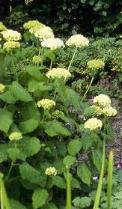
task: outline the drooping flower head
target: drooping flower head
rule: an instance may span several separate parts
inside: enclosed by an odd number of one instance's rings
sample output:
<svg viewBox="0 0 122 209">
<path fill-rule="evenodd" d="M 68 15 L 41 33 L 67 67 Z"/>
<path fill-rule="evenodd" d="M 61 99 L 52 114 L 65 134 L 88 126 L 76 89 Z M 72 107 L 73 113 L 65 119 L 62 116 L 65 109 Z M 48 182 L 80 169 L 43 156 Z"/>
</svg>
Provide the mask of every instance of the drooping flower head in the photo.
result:
<svg viewBox="0 0 122 209">
<path fill-rule="evenodd" d="M 89 61 L 88 62 L 87 64 L 88 68 L 93 69 L 99 69 L 104 68 L 105 64 L 102 60 L 98 59 L 94 59 Z"/>
<path fill-rule="evenodd" d="M 67 69 L 63 68 L 53 68 L 53 69 L 48 71 L 46 74 L 47 77 L 50 78 L 62 78 L 66 79 L 72 76 L 71 75 L 71 74 Z"/>
<path fill-rule="evenodd" d="M 84 124 L 84 128 L 87 129 L 91 130 L 91 131 L 99 129 L 103 128 L 102 127 L 102 121 L 96 118 L 91 118 L 87 120 Z"/>
<path fill-rule="evenodd" d="M 43 99 L 39 101 L 38 100 L 37 105 L 39 107 L 41 107 L 45 110 L 49 110 L 57 104 L 52 100 L 48 99 Z"/>
<path fill-rule="evenodd" d="M 57 48 L 64 47 L 64 44 L 62 40 L 58 38 L 50 38 L 41 42 L 41 46 L 44 47 L 50 48 L 52 50 L 56 50 Z"/>
<path fill-rule="evenodd" d="M 19 140 L 23 138 L 22 134 L 20 133 L 22 132 L 13 132 L 9 135 L 9 139 L 12 141 L 15 140 Z"/>
<path fill-rule="evenodd" d="M 49 176 L 56 176 L 57 175 L 57 171 L 55 167 L 50 167 L 46 169 L 45 174 Z"/>
<path fill-rule="evenodd" d="M 4 43 L 3 48 L 4 50 L 8 52 L 12 50 L 12 49 L 19 48 L 20 48 L 20 43 L 18 42 L 12 41 L 8 41 Z"/>
<path fill-rule="evenodd" d="M 102 107 L 106 107 L 111 105 L 111 100 L 109 96 L 104 94 L 101 94 L 99 95 L 95 97 L 94 96 L 93 103 L 98 105 Z"/>
<path fill-rule="evenodd" d="M 79 48 L 84 47 L 89 45 L 89 40 L 87 38 L 80 34 L 75 34 L 77 35 L 73 35 L 67 40 L 66 45 L 70 46 L 74 46 L 79 47 Z"/>
<path fill-rule="evenodd" d="M 2 35 L 4 40 L 9 41 L 19 41 L 21 38 L 21 34 L 19 32 L 12 30 L 8 29 L 6 30 L 1 32 Z"/>
<path fill-rule="evenodd" d="M 35 28 L 44 27 L 45 25 L 41 23 L 37 20 L 31 20 L 29 21 L 25 23 L 24 23 L 23 27 L 25 28 L 23 29 L 29 30 L 33 28 Z"/>
<path fill-rule="evenodd" d="M 3 93 L 5 89 L 5 84 L 4 86 L 1 82 L 0 85 L 0 93 Z"/>
<path fill-rule="evenodd" d="M 104 107 L 102 111 L 102 112 L 104 115 L 109 117 L 117 115 L 117 110 L 114 108 L 110 106 L 106 106 L 108 107 Z"/>
</svg>

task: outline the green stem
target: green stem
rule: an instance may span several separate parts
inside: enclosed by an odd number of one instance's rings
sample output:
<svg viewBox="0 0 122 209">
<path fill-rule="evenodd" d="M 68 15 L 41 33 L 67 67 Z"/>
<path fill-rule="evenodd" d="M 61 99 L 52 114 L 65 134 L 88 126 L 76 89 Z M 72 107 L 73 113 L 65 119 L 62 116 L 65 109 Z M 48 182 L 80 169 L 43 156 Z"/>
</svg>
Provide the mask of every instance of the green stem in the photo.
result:
<svg viewBox="0 0 122 209">
<path fill-rule="evenodd" d="M 8 180 L 12 170 L 14 164 L 12 160 L 8 173 L 8 174 L 5 179 L 6 182 Z"/>
<path fill-rule="evenodd" d="M 68 67 L 68 70 L 70 70 L 70 68 L 74 60 L 75 54 L 76 56 L 77 48 L 78 47 L 76 47 L 71 60 Z"/>
<path fill-rule="evenodd" d="M 84 94 L 83 98 L 84 100 L 86 96 L 93 82 L 94 78 L 95 77 L 92 77 L 88 87 L 85 93 Z"/>
<path fill-rule="evenodd" d="M 103 141 L 103 148 L 102 163 L 101 170 L 99 180 L 96 194 L 95 199 L 94 205 L 93 209 L 98 209 L 99 207 L 100 202 L 100 198 L 102 190 L 103 180 L 104 174 L 105 160 L 105 141 Z"/>
<path fill-rule="evenodd" d="M 112 183 L 113 169 L 113 151 L 110 151 L 109 158 L 108 167 L 108 171 L 107 186 L 107 208 L 110 209 L 112 208 Z"/>
<path fill-rule="evenodd" d="M 72 208 L 71 197 L 71 181 L 72 177 L 69 171 L 69 168 L 66 168 L 66 209 L 71 209 Z"/>
</svg>

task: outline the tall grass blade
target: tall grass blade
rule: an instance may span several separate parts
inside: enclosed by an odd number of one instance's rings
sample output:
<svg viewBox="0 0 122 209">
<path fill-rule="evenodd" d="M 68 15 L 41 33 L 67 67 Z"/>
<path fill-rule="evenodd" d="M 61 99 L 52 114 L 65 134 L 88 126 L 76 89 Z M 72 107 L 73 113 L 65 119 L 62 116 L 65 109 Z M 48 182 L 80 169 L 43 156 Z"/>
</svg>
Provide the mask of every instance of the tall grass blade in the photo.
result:
<svg viewBox="0 0 122 209">
<path fill-rule="evenodd" d="M 4 185 L 3 176 L 0 172 L 0 203 L 1 209 L 11 209 L 7 195 L 6 190 Z"/>
<path fill-rule="evenodd" d="M 108 166 L 108 170 L 107 185 L 107 209 L 111 209 L 112 207 L 112 183 L 113 169 L 113 151 L 110 151 L 109 158 Z"/>
<path fill-rule="evenodd" d="M 71 184 L 72 176 L 69 171 L 69 168 L 67 168 L 66 171 L 66 209 L 71 209 L 72 208 L 72 204 L 71 191 Z"/>
<path fill-rule="evenodd" d="M 100 199 L 102 188 L 104 174 L 105 160 L 105 141 L 103 141 L 103 150 L 102 159 L 102 163 L 100 175 L 98 183 L 97 192 L 96 193 L 95 200 L 94 204 L 93 209 L 99 209 Z"/>
</svg>

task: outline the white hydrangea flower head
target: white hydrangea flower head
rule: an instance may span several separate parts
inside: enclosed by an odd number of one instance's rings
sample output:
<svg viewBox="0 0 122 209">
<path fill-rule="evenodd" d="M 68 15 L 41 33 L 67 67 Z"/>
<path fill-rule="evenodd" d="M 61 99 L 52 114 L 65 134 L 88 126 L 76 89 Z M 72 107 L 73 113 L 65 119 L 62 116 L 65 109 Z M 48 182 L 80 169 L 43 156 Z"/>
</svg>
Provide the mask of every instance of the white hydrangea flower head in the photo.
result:
<svg viewBox="0 0 122 209">
<path fill-rule="evenodd" d="M 0 31 L 5 31 L 7 29 L 1 21 L 0 24 Z"/>
<path fill-rule="evenodd" d="M 31 20 L 29 21 L 25 23 L 24 23 L 23 27 L 25 28 L 23 29 L 29 30 L 33 28 L 35 28 L 44 27 L 45 25 L 41 23 L 37 20 Z"/>
<path fill-rule="evenodd" d="M 48 71 L 46 74 L 47 77 L 50 78 L 64 78 L 65 80 L 69 78 L 70 76 L 71 78 L 71 73 L 69 72 L 70 71 L 64 68 L 53 68 L 53 69 Z"/>
<path fill-rule="evenodd" d="M 95 59 L 88 61 L 87 66 L 88 68 L 93 69 L 99 69 L 104 68 L 105 64 L 102 60 L 98 59 Z"/>
<path fill-rule="evenodd" d="M 9 41 L 19 41 L 21 38 L 21 34 L 19 32 L 9 29 L 6 30 L 1 32 L 2 35 L 4 40 Z"/>
<path fill-rule="evenodd" d="M 39 107 L 41 107 L 45 110 L 49 110 L 55 106 L 56 104 L 53 100 L 47 99 L 43 99 L 39 101 L 38 100 L 37 105 Z"/>
<path fill-rule="evenodd" d="M 111 100 L 109 96 L 104 94 L 101 94 L 99 95 L 95 97 L 94 96 L 93 103 L 102 107 L 106 107 L 111 105 Z"/>
<path fill-rule="evenodd" d="M 18 42 L 12 41 L 8 41 L 3 44 L 3 49 L 8 52 L 12 50 L 12 49 L 19 48 L 20 48 L 20 43 Z"/>
<path fill-rule="evenodd" d="M 4 86 L 1 82 L 0 85 L 0 93 L 3 93 L 5 90 L 5 84 Z"/>
<path fill-rule="evenodd" d="M 84 47 L 89 45 L 89 40 L 87 38 L 80 34 L 75 34 L 77 35 L 73 35 L 67 40 L 66 45 L 70 46 L 74 46 L 79 47 L 79 48 Z"/>
<path fill-rule="evenodd" d="M 35 56 L 37 55 L 33 56 L 32 61 L 34 64 L 40 64 L 42 62 L 42 58 L 39 56 Z"/>
<path fill-rule="evenodd" d="M 9 139 L 12 141 L 15 140 L 19 140 L 23 138 L 22 134 L 20 133 L 22 132 L 13 132 L 9 135 Z"/>
<path fill-rule="evenodd" d="M 46 39 L 50 38 L 54 38 L 54 34 L 51 28 L 47 26 L 40 28 L 38 28 L 34 33 L 33 30 L 30 29 L 29 32 L 33 33 L 35 36 L 36 37 L 40 39 L 40 41 L 46 40 Z"/>
<path fill-rule="evenodd" d="M 117 115 L 117 110 L 114 108 L 110 106 L 106 106 L 108 107 L 104 107 L 102 111 L 104 115 L 109 117 Z"/>
<path fill-rule="evenodd" d="M 102 127 L 102 121 L 99 119 L 95 118 L 91 118 L 87 120 L 84 124 L 84 128 L 87 129 L 91 130 L 91 131 L 99 129 L 103 128 Z"/>
<path fill-rule="evenodd" d="M 64 47 L 64 44 L 62 40 L 58 38 L 50 38 L 41 42 L 41 46 L 44 47 L 50 48 L 52 50 L 56 50 L 57 48 Z"/>
<path fill-rule="evenodd" d="M 56 176 L 57 175 L 57 171 L 55 167 L 50 167 L 46 169 L 45 174 L 49 176 Z"/>
</svg>

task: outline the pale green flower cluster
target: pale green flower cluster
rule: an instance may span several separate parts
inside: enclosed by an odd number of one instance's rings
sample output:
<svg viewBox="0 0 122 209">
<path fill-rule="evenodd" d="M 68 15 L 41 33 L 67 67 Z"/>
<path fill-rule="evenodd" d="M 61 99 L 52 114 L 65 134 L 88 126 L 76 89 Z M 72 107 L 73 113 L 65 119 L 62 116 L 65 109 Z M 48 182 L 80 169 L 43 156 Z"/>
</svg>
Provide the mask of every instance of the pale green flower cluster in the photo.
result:
<svg viewBox="0 0 122 209">
<path fill-rule="evenodd" d="M 64 68 L 53 68 L 53 69 L 48 71 L 46 74 L 47 77 L 50 78 L 62 78 L 66 79 L 70 77 L 71 77 L 71 72 L 70 74 L 69 70 L 67 70 Z"/>
<path fill-rule="evenodd" d="M 33 56 L 32 61 L 34 64 L 40 64 L 42 62 L 42 58 L 39 56 L 35 56 L 37 55 Z"/>
<path fill-rule="evenodd" d="M 105 64 L 102 60 L 98 59 L 95 59 L 88 61 L 87 66 L 88 68 L 93 69 L 99 69 L 104 68 Z"/>
<path fill-rule="evenodd" d="M 5 84 L 4 86 L 1 82 L 0 85 L 0 93 L 3 93 L 5 89 Z"/>
<path fill-rule="evenodd" d="M 56 50 L 57 48 L 64 47 L 64 44 L 62 40 L 58 38 L 50 38 L 41 42 L 41 46 L 44 47 L 50 48 L 52 50 Z"/>
<path fill-rule="evenodd" d="M 5 31 L 7 29 L 1 21 L 0 24 L 0 31 Z"/>
<path fill-rule="evenodd" d="M 35 30 L 34 28 L 35 32 L 33 32 L 33 28 L 28 31 L 33 34 L 34 34 L 34 36 L 40 39 L 40 41 L 46 40 L 46 39 L 50 38 L 54 38 L 54 36 L 53 32 L 51 28 L 47 26 L 41 28 L 37 28 L 37 31 L 35 27 Z"/>
<path fill-rule="evenodd" d="M 9 41 L 19 41 L 21 38 L 21 34 L 19 32 L 12 30 L 8 29 L 6 30 L 1 32 L 2 35 L 4 40 Z"/>
<path fill-rule="evenodd" d="M 117 114 L 117 110 L 111 106 L 111 100 L 109 96 L 102 94 L 101 94 L 97 96 L 93 99 L 94 106 L 93 104 L 91 107 L 95 108 L 95 113 L 98 115 L 104 115 L 109 117 L 114 116 Z"/>
<path fill-rule="evenodd" d="M 55 106 L 56 104 L 53 100 L 47 99 L 43 99 L 39 101 L 38 100 L 37 105 L 39 107 L 41 107 L 45 110 L 49 110 Z"/>
<path fill-rule="evenodd" d="M 52 117 L 56 119 L 61 118 L 59 117 L 64 116 L 64 113 L 63 112 L 59 110 L 55 110 L 52 114 Z"/>
<path fill-rule="evenodd" d="M 74 46 L 79 47 L 79 48 L 84 47 L 89 45 L 89 40 L 87 38 L 80 34 L 75 34 L 77 35 L 73 35 L 67 40 L 66 45 L 70 46 Z"/>
<path fill-rule="evenodd" d="M 23 29 L 29 30 L 33 28 L 45 27 L 43 26 L 45 25 L 41 23 L 37 20 L 31 20 L 29 21 L 25 23 L 24 23 L 23 27 L 25 28 Z"/>
<path fill-rule="evenodd" d="M 15 140 L 19 140 L 23 138 L 22 134 L 20 133 L 22 132 L 13 132 L 9 135 L 9 139 L 12 141 Z"/>
<path fill-rule="evenodd" d="M 20 48 L 20 43 L 15 41 L 8 41 L 3 44 L 3 49 L 8 52 L 12 50 L 12 49 L 19 48 Z"/>
<path fill-rule="evenodd" d="M 57 175 L 57 171 L 55 167 L 50 167 L 46 169 L 45 174 L 49 176 L 56 176 Z"/>
<path fill-rule="evenodd" d="M 95 130 L 100 129 L 102 128 L 102 124 L 103 125 L 101 120 L 94 117 L 95 118 L 91 118 L 87 120 L 84 124 L 84 128 L 87 129 L 91 130 L 91 131 Z"/>
</svg>

